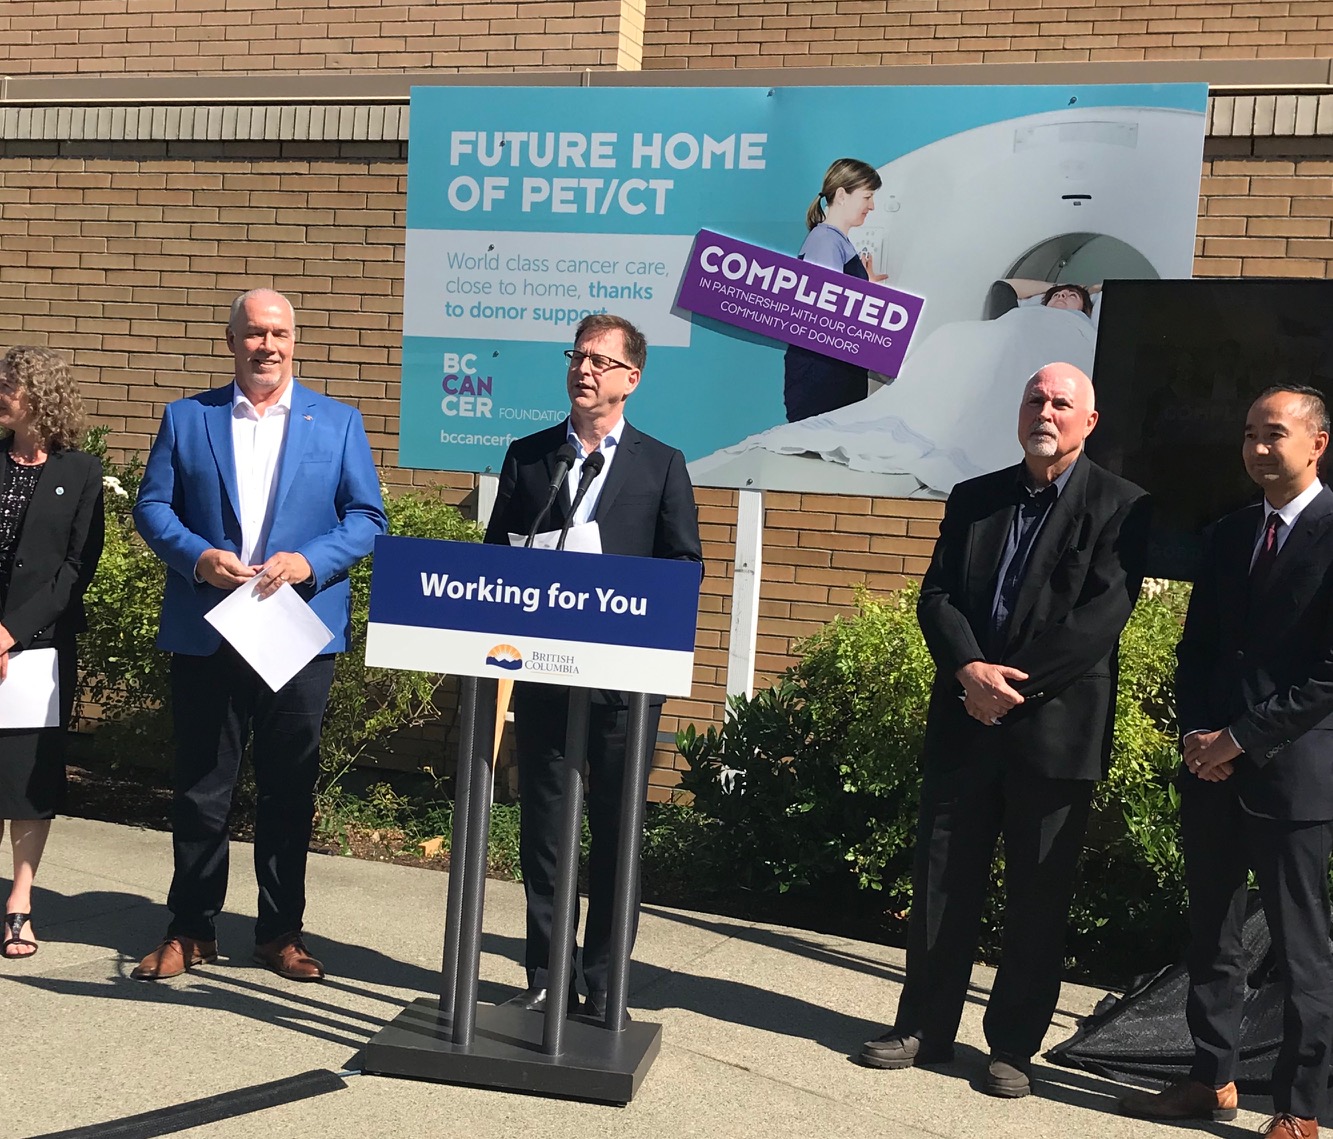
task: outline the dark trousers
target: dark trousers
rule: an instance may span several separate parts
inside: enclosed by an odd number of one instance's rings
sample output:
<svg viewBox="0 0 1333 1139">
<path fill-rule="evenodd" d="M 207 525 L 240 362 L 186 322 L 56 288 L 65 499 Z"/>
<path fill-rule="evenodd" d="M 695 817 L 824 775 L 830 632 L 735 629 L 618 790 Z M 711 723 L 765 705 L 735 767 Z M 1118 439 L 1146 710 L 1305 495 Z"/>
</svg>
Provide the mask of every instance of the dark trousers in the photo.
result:
<svg viewBox="0 0 1333 1139">
<path fill-rule="evenodd" d="M 827 413 L 866 399 L 868 392 L 868 371 L 863 367 L 822 355 L 797 345 L 787 347 L 784 359 L 784 399 L 787 421 L 792 422 Z"/>
<path fill-rule="evenodd" d="M 276 693 L 226 644 L 209 657 L 174 654 L 171 669 L 173 720 L 176 744 L 173 814 L 174 875 L 167 902 L 173 916 L 168 932 L 204 940 L 215 940 L 214 920 L 225 902 L 228 877 L 228 818 L 241 759 L 248 739 L 253 735 L 252 757 L 257 793 L 254 854 L 258 891 L 257 945 L 301 929 L 305 903 L 304 878 L 313 817 L 313 792 L 319 769 L 319 732 L 334 672 L 334 656 L 318 656 Z"/>
<path fill-rule="evenodd" d="M 563 795 L 562 774 L 569 692 L 564 686 L 518 685 L 515 690 L 515 725 L 520 791 L 520 861 L 527 903 L 526 968 L 530 987 L 546 988 L 553 917 L 559 824 Z M 587 919 L 582 957 L 584 978 L 589 992 L 604 993 L 608 984 L 613 896 L 620 832 L 620 815 L 629 709 L 595 702 L 591 705 L 585 795 L 591 840 L 589 859 Z M 649 763 L 661 715 L 660 704 L 648 708 Z M 639 885 L 636 880 L 632 921 L 637 932 Z M 579 917 L 576 897 L 575 928 Z"/>
<path fill-rule="evenodd" d="M 1058 1003 L 1069 906 L 1094 784 L 1090 781 L 1049 779 L 1018 764 L 1007 765 L 983 759 L 948 772 L 928 771 L 924 781 L 914 864 L 913 895 L 908 931 L 907 974 L 894 1027 L 932 1046 L 947 1046 L 955 1039 L 968 989 L 997 837 L 1003 835 L 1006 902 L 1000 963 L 984 1019 L 985 1036 L 992 1050 L 1027 1057 L 1037 1052 Z"/>
<path fill-rule="evenodd" d="M 1324 1111 L 1333 1037 L 1333 955 L 1329 941 L 1330 917 L 1328 874 L 1333 822 L 1291 823 L 1249 815 L 1228 783 L 1208 784 L 1190 778 L 1182 790 L 1181 823 L 1189 901 L 1190 945 L 1186 957 L 1190 980 L 1186 1014 L 1196 1051 L 1192 1077 L 1213 1087 L 1234 1080 L 1247 972 L 1240 940 L 1247 902 L 1247 871 L 1253 868 L 1282 978 L 1284 1006 L 1284 1036 L 1271 1080 L 1275 1109 L 1305 1118 L 1319 1118 Z"/>
</svg>

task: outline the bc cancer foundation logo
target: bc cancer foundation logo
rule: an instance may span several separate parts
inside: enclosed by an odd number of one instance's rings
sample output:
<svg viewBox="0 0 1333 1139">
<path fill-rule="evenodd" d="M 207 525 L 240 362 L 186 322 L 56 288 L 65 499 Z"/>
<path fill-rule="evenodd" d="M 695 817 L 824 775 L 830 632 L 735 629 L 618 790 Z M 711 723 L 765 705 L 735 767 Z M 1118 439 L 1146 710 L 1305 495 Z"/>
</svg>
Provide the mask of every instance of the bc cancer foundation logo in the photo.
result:
<svg viewBox="0 0 1333 1139">
<path fill-rule="evenodd" d="M 489 651 L 485 659 L 486 664 L 507 670 L 514 671 L 520 670 L 523 666 L 522 656 L 518 649 L 511 645 L 502 643 L 495 646 Z"/>
</svg>

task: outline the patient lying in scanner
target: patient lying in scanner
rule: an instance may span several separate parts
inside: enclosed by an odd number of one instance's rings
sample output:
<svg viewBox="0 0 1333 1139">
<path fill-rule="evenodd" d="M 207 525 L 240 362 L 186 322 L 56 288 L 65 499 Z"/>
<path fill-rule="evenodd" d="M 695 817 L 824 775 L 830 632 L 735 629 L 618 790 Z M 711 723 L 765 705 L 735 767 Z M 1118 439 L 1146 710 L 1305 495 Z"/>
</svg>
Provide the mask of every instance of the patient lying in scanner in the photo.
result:
<svg viewBox="0 0 1333 1139">
<path fill-rule="evenodd" d="M 832 412 L 770 429 L 698 461 L 700 474 L 715 460 L 731 460 L 750 451 L 813 456 L 859 471 L 910 475 L 935 492 L 947 494 L 957 482 L 1008 465 L 1016 460 L 1010 421 L 1027 379 L 1044 364 L 1063 360 L 1091 374 L 1101 287 L 1011 279 L 993 285 L 986 310 L 994 319 L 955 322 L 938 327 L 910 350 L 899 376 L 866 399 Z"/>
</svg>

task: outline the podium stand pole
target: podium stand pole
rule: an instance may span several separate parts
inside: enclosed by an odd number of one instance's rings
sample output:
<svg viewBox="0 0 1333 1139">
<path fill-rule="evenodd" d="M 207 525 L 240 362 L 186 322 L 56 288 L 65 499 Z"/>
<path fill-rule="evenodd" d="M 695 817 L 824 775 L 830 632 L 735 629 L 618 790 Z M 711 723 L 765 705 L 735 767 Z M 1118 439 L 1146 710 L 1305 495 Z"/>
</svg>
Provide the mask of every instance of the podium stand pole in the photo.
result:
<svg viewBox="0 0 1333 1139">
<path fill-rule="evenodd" d="M 648 696 L 643 693 L 632 693 L 630 699 L 626 749 L 626 767 L 622 791 L 620 830 L 613 901 L 611 954 L 610 958 L 605 1026 L 609 1031 L 620 1032 L 626 1028 L 630 955 L 634 936 L 648 764 L 654 742 L 648 739 Z"/>
<path fill-rule="evenodd" d="M 493 748 L 494 716 L 478 714 L 494 705 L 496 690 L 495 679 L 478 679 L 475 683 L 476 701 L 473 710 L 472 750 L 469 759 L 471 775 L 464 839 L 465 843 L 457 974 L 454 999 L 452 1043 L 463 1048 L 471 1048 L 475 1027 L 486 868 L 493 785 Z"/>
<path fill-rule="evenodd" d="M 377 539 L 365 655 L 368 666 L 441 672 L 459 676 L 459 754 L 439 994 L 415 998 L 367 1041 L 359 1062 L 364 1072 L 610 1103 L 632 1101 L 661 1047 L 662 1026 L 626 1014 L 649 754 L 658 720 L 645 695 L 633 695 L 615 725 L 626 724 L 620 845 L 612 888 L 608 1006 L 604 1018 L 566 1014 L 578 994 L 574 986 L 577 892 L 586 757 L 593 718 L 590 689 L 648 687 L 676 694 L 688 693 L 698 604 L 699 566 L 670 559 L 607 557 L 382 535 Z M 561 780 L 564 802 L 542 821 L 557 832 L 551 949 L 546 966 L 547 1008 L 539 1015 L 524 1000 L 478 1005 L 479 978 L 496 741 L 503 737 L 503 705 L 495 697 L 500 684 L 556 685 L 567 690 L 543 700 L 517 700 L 521 736 L 523 712 L 568 711 L 561 767 L 545 776 Z M 542 606 L 495 605 L 496 596 L 459 588 L 465 581 L 498 582 L 502 579 L 531 581 Z M 567 610 L 566 599 L 595 590 L 634 600 L 625 616 L 655 615 L 651 621 L 622 621 L 620 611 Z"/>
<path fill-rule="evenodd" d="M 460 925 L 463 896 L 465 855 L 473 773 L 474 737 L 478 711 L 478 679 L 465 676 L 460 683 L 460 738 L 455 783 L 455 799 L 450 847 L 450 867 L 446 911 L 443 959 L 440 994 L 440 1009 L 443 1016 L 452 1020 L 458 978 Z"/>
<path fill-rule="evenodd" d="M 590 717 L 590 689 L 576 688 L 570 692 L 562 770 L 563 785 L 552 932 L 547 969 L 547 996 L 543 1036 L 543 1053 L 556 1057 L 563 1051 L 568 997 L 572 982 L 578 871 L 581 849 L 583 794 L 582 770 L 587 751 Z"/>
<path fill-rule="evenodd" d="M 573 920 L 582 815 L 582 766 L 586 756 L 590 708 L 589 691 L 578 690 L 570 702 L 564 774 L 567 793 L 560 822 L 564 832 L 559 854 L 546 1013 L 542 1016 L 513 1004 L 477 1006 L 486 863 L 492 790 L 495 679 L 464 680 L 459 690 L 463 714 L 442 985 L 441 998 L 422 997 L 411 1003 L 367 1042 L 361 1064 L 366 1072 L 620 1104 L 632 1100 L 660 1049 L 661 1025 L 627 1019 L 625 1009 L 648 745 L 646 696 L 631 697 L 627 758 L 638 757 L 627 773 L 621 818 L 632 825 L 632 839 L 623 834 L 619 854 L 633 863 L 619 867 L 616 882 L 608 1015 L 605 1021 L 565 1016 L 572 977 Z"/>
</svg>

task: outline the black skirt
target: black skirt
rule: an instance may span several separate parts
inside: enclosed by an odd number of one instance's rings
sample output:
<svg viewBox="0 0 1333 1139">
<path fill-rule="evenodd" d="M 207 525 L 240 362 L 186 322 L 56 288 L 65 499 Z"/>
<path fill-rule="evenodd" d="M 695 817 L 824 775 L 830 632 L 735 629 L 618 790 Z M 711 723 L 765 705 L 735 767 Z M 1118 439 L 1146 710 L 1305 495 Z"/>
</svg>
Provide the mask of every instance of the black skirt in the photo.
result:
<svg viewBox="0 0 1333 1139">
<path fill-rule="evenodd" d="M 58 649 L 58 671 L 60 691 L 60 726 L 51 728 L 0 730 L 0 819 L 38 820 L 52 818 L 63 808 L 67 785 L 65 759 L 69 722 L 77 681 L 76 649 L 70 645 Z"/>
</svg>

